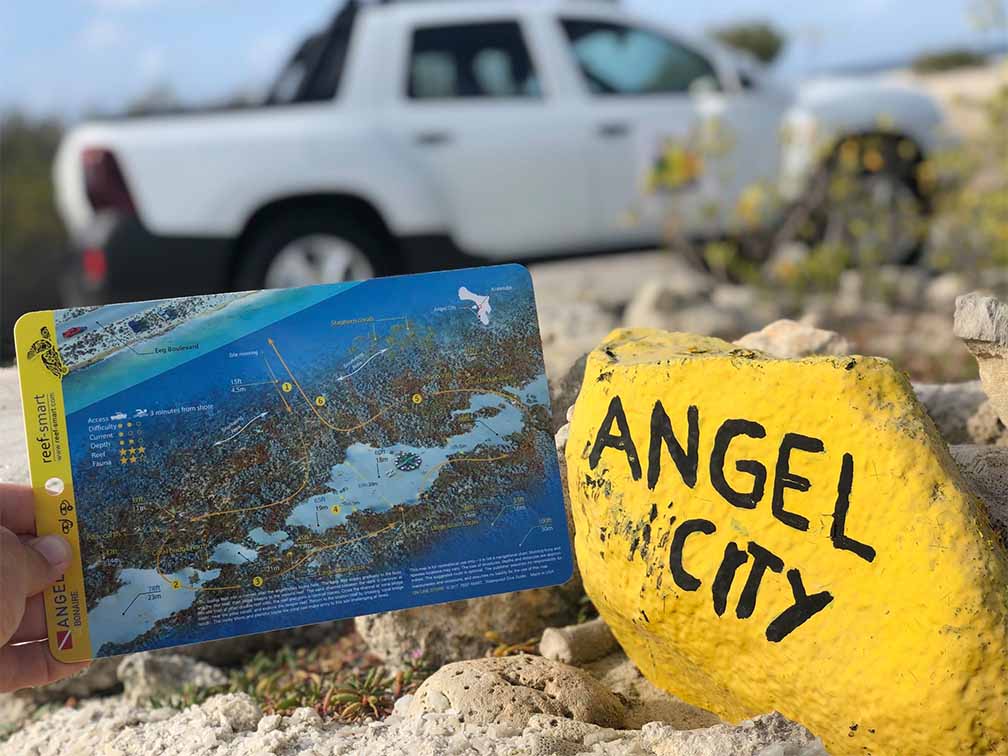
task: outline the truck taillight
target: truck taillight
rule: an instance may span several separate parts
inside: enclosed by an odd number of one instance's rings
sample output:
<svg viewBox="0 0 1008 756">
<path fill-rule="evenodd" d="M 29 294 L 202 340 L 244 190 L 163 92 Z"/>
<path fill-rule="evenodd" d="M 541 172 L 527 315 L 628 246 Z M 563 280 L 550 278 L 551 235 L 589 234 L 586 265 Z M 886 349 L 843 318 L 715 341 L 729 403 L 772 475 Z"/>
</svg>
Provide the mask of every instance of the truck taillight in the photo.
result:
<svg viewBox="0 0 1008 756">
<path fill-rule="evenodd" d="M 124 177 L 114 154 L 109 150 L 102 148 L 85 148 L 82 154 L 82 161 L 84 173 L 86 194 L 94 211 L 115 210 L 131 214 L 135 214 L 135 208 Z"/>
<path fill-rule="evenodd" d="M 84 278 L 89 285 L 96 287 L 104 283 L 107 275 L 107 259 L 104 250 L 97 248 L 88 248 L 83 251 L 81 260 L 82 266 L 82 270 Z"/>
</svg>

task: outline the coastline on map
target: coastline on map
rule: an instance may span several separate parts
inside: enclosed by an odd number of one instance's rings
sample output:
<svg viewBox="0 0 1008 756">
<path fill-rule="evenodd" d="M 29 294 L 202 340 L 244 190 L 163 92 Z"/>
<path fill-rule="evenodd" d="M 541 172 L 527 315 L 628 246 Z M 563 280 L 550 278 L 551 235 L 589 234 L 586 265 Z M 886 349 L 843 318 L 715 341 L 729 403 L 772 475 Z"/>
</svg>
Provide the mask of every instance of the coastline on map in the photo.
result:
<svg viewBox="0 0 1008 756">
<path fill-rule="evenodd" d="M 134 305 L 117 305 L 106 308 L 92 308 L 60 323 L 60 329 L 73 322 L 78 328 L 81 321 L 91 321 L 83 327 L 92 329 L 82 333 L 83 339 L 69 342 L 66 337 L 56 334 L 61 356 L 71 372 L 82 370 L 120 351 L 166 334 L 185 322 L 208 316 L 254 292 L 244 292 L 236 294 L 207 295 L 184 298 L 139 302 Z M 103 324 L 99 319 L 103 312 L 114 312 L 116 307 L 124 309 L 121 316 Z"/>
<path fill-rule="evenodd" d="M 171 308 L 178 303 L 200 303 L 204 308 L 194 315 L 191 309 L 181 318 L 176 311 L 171 327 L 165 327 L 153 333 L 147 332 L 143 339 L 109 350 L 102 356 L 89 354 L 63 379 L 64 395 L 68 415 L 97 401 L 164 372 L 301 310 L 319 303 L 357 284 L 338 284 L 295 289 L 258 291 L 161 301 L 156 304 L 163 308 Z M 171 350 L 167 348 L 191 343 L 199 347 L 183 350 Z M 92 320 L 104 310 L 109 308 L 101 308 L 86 314 Z M 137 351 L 136 347 L 142 344 L 146 352 Z M 163 352 L 152 352 L 162 347 L 166 348 Z M 130 326 L 117 322 L 121 328 Z"/>
</svg>

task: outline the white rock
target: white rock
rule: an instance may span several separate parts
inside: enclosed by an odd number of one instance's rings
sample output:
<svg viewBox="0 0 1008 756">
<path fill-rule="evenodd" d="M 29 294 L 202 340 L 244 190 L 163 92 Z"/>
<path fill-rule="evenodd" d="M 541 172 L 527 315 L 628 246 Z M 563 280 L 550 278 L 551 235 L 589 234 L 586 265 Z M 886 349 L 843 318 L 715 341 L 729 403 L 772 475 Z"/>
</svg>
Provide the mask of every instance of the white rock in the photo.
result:
<svg viewBox="0 0 1008 756">
<path fill-rule="evenodd" d="M 781 319 L 769 324 L 759 331 L 747 334 L 732 343 L 747 348 L 765 352 L 778 358 L 794 358 L 812 355 L 844 355 L 850 353 L 851 347 L 847 340 L 835 332 L 821 329 L 791 320 Z"/>
<path fill-rule="evenodd" d="M 584 668 L 588 671 L 606 687 L 618 695 L 627 707 L 623 726 L 627 728 L 640 728 L 652 722 L 666 724 L 676 729 L 699 729 L 723 723 L 718 717 L 710 712 L 687 703 L 673 695 L 656 687 L 644 677 L 620 648 L 613 653 L 597 661 L 585 663 Z"/>
<path fill-rule="evenodd" d="M 126 656 L 118 666 L 117 677 L 124 685 L 124 695 L 127 700 L 134 703 L 146 702 L 152 698 L 167 696 L 178 693 L 187 688 L 209 688 L 225 684 L 228 679 L 223 672 L 205 663 L 197 661 L 191 657 L 171 654 L 150 654 L 144 653 Z"/>
<path fill-rule="evenodd" d="M 600 617 L 586 622 L 561 628 L 546 628 L 539 645 L 540 654 L 545 658 L 568 664 L 578 665 L 600 659 L 615 650 L 619 645 L 608 626 Z"/>
<path fill-rule="evenodd" d="M 924 405 L 945 441 L 950 444 L 968 443 L 972 439 L 968 423 L 987 399 L 979 380 L 948 384 L 933 384 L 913 383 L 913 389 L 918 400 Z"/>
<path fill-rule="evenodd" d="M 420 654 L 430 666 L 436 667 L 449 661 L 481 657 L 496 644 L 486 637 L 490 630 L 504 643 L 520 643 L 539 636 L 545 627 L 568 624 L 577 616 L 581 594 L 580 579 L 576 576 L 561 586 L 494 595 L 433 606 L 426 606 L 360 617 L 355 620 L 356 628 L 372 652 L 381 658 L 392 668 L 402 668 L 411 655 Z"/>
<path fill-rule="evenodd" d="M 746 310 L 754 309 L 757 304 L 756 290 L 750 286 L 726 284 L 721 284 L 714 289 L 710 297 L 710 302 L 716 306 L 723 309 Z"/>
<path fill-rule="evenodd" d="M 974 292 L 957 298 L 954 325 L 954 334 L 961 338 L 977 359 L 982 385 L 1002 422 L 1008 424 L 1008 305 L 994 298 Z"/>
<path fill-rule="evenodd" d="M 958 465 L 964 477 L 985 504 L 995 531 L 1000 534 L 1004 543 L 1008 544 L 1008 448 L 972 445 L 952 445 L 949 451 Z"/>
<path fill-rule="evenodd" d="M 573 754 L 587 751 L 600 756 L 628 756 L 736 754 L 752 754 L 753 744 L 783 745 L 786 756 L 821 756 L 822 750 L 797 750 L 803 741 L 800 728 L 785 721 L 774 725 L 774 718 L 756 718 L 757 726 L 721 727 L 684 733 L 663 724 L 647 724 L 641 732 L 595 727 L 567 717 L 548 715 L 563 723 L 562 733 L 550 734 L 546 716 L 531 713 L 517 725 L 461 723 L 456 715 L 431 713 L 418 717 L 389 716 L 380 726 L 322 723 L 310 715 L 262 717 L 258 707 L 244 693 L 219 696 L 181 711 L 166 708 L 155 711 L 131 706 L 117 695 L 83 702 L 76 708 L 58 707 L 37 721 L 28 722 L 0 746 L 0 756 L 106 756 L 268 756 L 444 756 L 449 753 L 470 756 L 515 756 Z M 581 734 L 582 742 L 566 739 Z M 678 750 L 665 745 L 676 743 Z"/>
<path fill-rule="evenodd" d="M 680 331 L 718 336 L 734 336 L 746 329 L 749 319 L 743 312 L 734 308 L 720 307 L 709 302 L 683 299 L 664 282 L 650 281 L 643 285 L 624 313 L 623 323 L 624 327 L 647 327 L 673 331 Z"/>
<path fill-rule="evenodd" d="M 278 729 L 280 724 L 281 719 L 280 715 L 273 714 L 265 716 L 259 721 L 256 730 L 260 733 L 267 733 Z"/>
<path fill-rule="evenodd" d="M 967 342 L 978 341 L 1008 347 L 1008 305 L 990 296 L 986 296 L 978 292 L 974 292 L 957 297 L 954 324 L 954 334 Z"/>
<path fill-rule="evenodd" d="M 483 725 L 503 723 L 524 727 L 532 715 L 537 713 L 565 717 L 606 727 L 619 727 L 623 721 L 624 707 L 616 696 L 587 673 L 577 668 L 534 656 L 521 654 L 516 656 L 486 658 L 453 663 L 443 667 L 420 686 L 409 710 L 414 717 L 440 709 L 442 696 L 462 712 L 467 722 Z"/>
<path fill-rule="evenodd" d="M 925 292 L 929 284 L 929 274 L 921 268 L 909 266 L 893 265 L 879 267 L 872 277 L 873 283 L 884 300 L 906 308 L 918 308 L 924 300 Z"/>
<path fill-rule="evenodd" d="M 927 305 L 934 310 L 953 312 L 956 298 L 963 293 L 966 288 L 966 283 L 963 275 L 957 272 L 947 272 L 936 277 L 927 285 L 924 296 Z"/>
<path fill-rule="evenodd" d="M 537 732 L 570 741 L 583 742 L 586 735 L 602 732 L 611 733 L 618 732 L 610 728 L 603 728 L 595 724 L 579 721 L 565 717 L 540 714 L 534 714 L 529 719 L 524 732 Z"/>
<path fill-rule="evenodd" d="M 974 414 L 967 419 L 967 429 L 970 442 L 981 445 L 1003 445 L 1008 444 L 1008 433 L 1004 424 L 1000 419 L 991 401 L 987 400 L 982 403 Z"/>
<path fill-rule="evenodd" d="M 557 452 L 562 452 L 565 450 L 566 444 L 569 438 L 570 428 L 570 423 L 566 423 L 555 433 L 555 444 Z"/>
<path fill-rule="evenodd" d="M 758 756 L 768 748 L 776 745 L 791 749 L 783 751 L 791 756 L 800 747 L 809 756 L 828 756 L 824 748 L 808 730 L 775 712 L 742 722 L 738 725 L 721 725 L 699 730 L 675 730 L 667 726 L 646 725 L 642 731 L 642 742 L 651 745 L 655 756 L 680 756 L 687 753 L 691 756 L 721 756 L 726 753 L 735 756 Z"/>
</svg>

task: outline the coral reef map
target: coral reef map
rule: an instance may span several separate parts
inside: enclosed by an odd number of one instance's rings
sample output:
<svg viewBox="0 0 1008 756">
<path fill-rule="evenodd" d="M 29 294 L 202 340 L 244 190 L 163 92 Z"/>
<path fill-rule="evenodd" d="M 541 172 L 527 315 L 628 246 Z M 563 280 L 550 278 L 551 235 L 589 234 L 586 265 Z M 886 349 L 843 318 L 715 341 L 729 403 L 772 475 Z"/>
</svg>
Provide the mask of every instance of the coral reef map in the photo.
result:
<svg viewBox="0 0 1008 756">
<path fill-rule="evenodd" d="M 51 648 L 60 659 L 94 658 L 563 582 L 572 573 L 569 539 L 549 418 L 549 397 L 531 282 L 524 267 L 509 265 L 295 289 L 223 294 L 29 314 L 18 323 L 16 336 L 39 530 L 62 532 L 70 538 L 80 561 L 46 596 Z"/>
</svg>

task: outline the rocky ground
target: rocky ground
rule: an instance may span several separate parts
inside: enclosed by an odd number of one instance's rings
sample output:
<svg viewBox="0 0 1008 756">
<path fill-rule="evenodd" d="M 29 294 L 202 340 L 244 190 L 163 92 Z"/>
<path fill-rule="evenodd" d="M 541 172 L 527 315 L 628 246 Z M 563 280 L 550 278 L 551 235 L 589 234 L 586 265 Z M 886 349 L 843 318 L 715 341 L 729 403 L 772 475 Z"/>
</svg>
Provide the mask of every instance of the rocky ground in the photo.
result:
<svg viewBox="0 0 1008 756">
<path fill-rule="evenodd" d="M 49 688 L 0 697 L 0 755 L 54 754 L 385 754 L 618 754 L 628 756 L 700 756 L 718 754 L 809 756 L 826 753 L 813 733 L 773 712 L 735 726 L 657 689 L 640 675 L 600 620 L 585 621 L 592 613 L 576 579 L 566 586 L 358 619 L 354 632 L 341 622 L 280 634 L 206 644 L 174 653 L 143 654 L 97 662 L 85 675 Z M 870 277 L 854 270 L 843 274 L 834 293 L 799 297 L 721 282 L 662 252 L 543 264 L 533 269 L 547 365 L 553 386 L 558 447 L 563 445 L 565 413 L 577 394 L 583 355 L 615 326 L 649 326 L 743 339 L 742 345 L 785 357 L 813 353 L 862 353 L 889 356 L 916 381 L 914 386 L 970 483 L 990 505 L 996 526 L 1008 532 L 1006 433 L 998 413 L 978 379 L 975 360 L 951 326 L 956 298 L 978 284 L 959 274 L 934 275 L 919 269 L 882 269 Z M 16 379 L 13 369 L 0 370 L 0 480 L 27 480 Z M 317 649 L 352 648 L 388 670 L 388 684 L 359 676 L 338 688 L 326 679 L 345 672 L 343 660 L 324 664 Z M 282 696 L 271 693 L 278 677 L 300 680 Z M 979 282 L 1004 295 L 1007 277 Z M 984 333 L 962 333 L 972 347 Z M 286 643 L 302 651 L 275 650 Z M 764 327 L 782 317 L 796 320 Z"/>
</svg>

